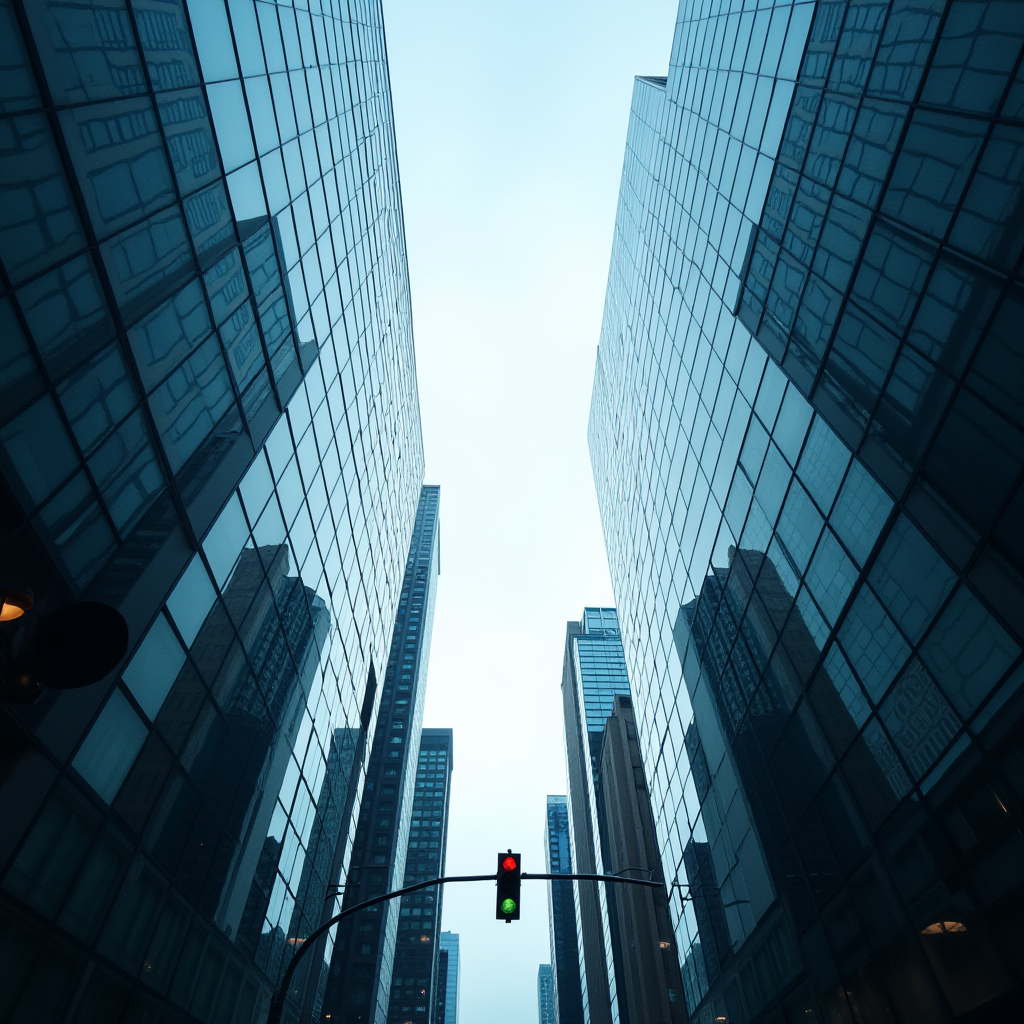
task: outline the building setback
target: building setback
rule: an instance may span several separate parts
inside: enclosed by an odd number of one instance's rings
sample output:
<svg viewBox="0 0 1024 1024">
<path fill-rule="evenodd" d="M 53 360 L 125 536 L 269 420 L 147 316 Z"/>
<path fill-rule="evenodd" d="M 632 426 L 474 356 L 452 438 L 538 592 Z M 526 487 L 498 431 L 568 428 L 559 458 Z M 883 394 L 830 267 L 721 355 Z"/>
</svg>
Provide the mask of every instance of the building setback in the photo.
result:
<svg viewBox="0 0 1024 1024">
<path fill-rule="evenodd" d="M 1020 282 L 1023 139 L 1020 77 L 1023 28 L 1015 6 L 950 0 L 813 3 L 775 1 L 746 12 L 718 3 L 681 3 L 667 76 L 636 79 L 591 410 L 589 447 L 664 870 L 687 888 L 670 904 L 688 1011 L 697 1019 L 986 1020 L 1010 1016 L 1021 1003 L 1024 962 L 1016 935 L 1024 886 L 1020 762 L 1024 568 L 1019 526 L 1024 460 L 1019 359 L 1024 303 Z"/>
<path fill-rule="evenodd" d="M 583 1024 L 583 1013 L 577 921 L 572 881 L 548 880 L 549 935 L 552 961 L 550 967 L 559 1024 Z M 573 870 L 568 801 L 565 795 L 548 795 L 545 830 L 545 860 L 547 873 L 571 874 Z"/>
<path fill-rule="evenodd" d="M 344 898 L 343 909 L 399 887 L 404 874 L 413 807 L 439 564 L 439 487 L 424 486 L 421 493 L 385 676 Z M 399 916 L 398 901 L 388 901 L 339 923 L 322 1010 L 323 1017 L 337 1024 L 386 1020 Z"/>
<path fill-rule="evenodd" d="M 438 985 L 438 959 L 443 894 L 436 886 L 402 897 L 387 1024 L 428 1024 Z M 452 729 L 433 728 L 422 731 L 404 882 L 405 886 L 444 875 L 452 764 L 453 738 Z"/>
<path fill-rule="evenodd" d="M 293 949 L 339 906 L 328 894 L 347 874 L 366 751 L 376 723 L 377 669 L 387 658 L 423 471 L 404 232 L 380 3 L 368 0 L 302 10 L 253 1 L 12 2 L 0 8 L 5 53 L 0 142 L 0 336 L 0 446 L 3 586 L 32 590 L 34 611 L 1 627 L 16 644 L 38 618 L 78 600 L 105 602 L 124 614 L 129 636 L 127 656 L 105 680 L 77 690 L 48 690 L 36 704 L 11 702 L 22 693 L 6 678 L 1 706 L 0 915 L 5 942 L 0 1018 L 29 1020 L 261 1020 Z M 286 1013 L 312 1015 L 322 991 L 331 941 L 321 940 L 295 978 Z"/>
</svg>

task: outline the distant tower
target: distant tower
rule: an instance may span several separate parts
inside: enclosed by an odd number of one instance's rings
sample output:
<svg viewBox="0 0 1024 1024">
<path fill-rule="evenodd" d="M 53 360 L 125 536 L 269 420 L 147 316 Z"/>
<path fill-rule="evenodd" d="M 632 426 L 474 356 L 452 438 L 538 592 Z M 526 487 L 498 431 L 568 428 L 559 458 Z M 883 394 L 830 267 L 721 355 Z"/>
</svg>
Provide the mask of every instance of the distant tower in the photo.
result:
<svg viewBox="0 0 1024 1024">
<path fill-rule="evenodd" d="M 572 881 L 552 881 L 548 882 L 549 935 L 552 961 L 548 968 L 552 975 L 557 1011 L 558 1024 L 584 1024 L 583 1012 L 577 920 Z M 548 795 L 545 829 L 546 873 L 571 873 L 573 869 L 568 803 L 565 795 Z"/>
<path fill-rule="evenodd" d="M 538 1016 L 539 1024 L 559 1024 L 559 1018 L 557 1012 L 552 965 L 546 964 L 540 964 L 538 970 L 537 990 L 538 994 Z"/>
<path fill-rule="evenodd" d="M 445 931 L 440 934 L 436 991 L 434 1024 L 457 1024 L 459 1009 L 460 967 L 459 948 L 459 934 Z"/>
</svg>

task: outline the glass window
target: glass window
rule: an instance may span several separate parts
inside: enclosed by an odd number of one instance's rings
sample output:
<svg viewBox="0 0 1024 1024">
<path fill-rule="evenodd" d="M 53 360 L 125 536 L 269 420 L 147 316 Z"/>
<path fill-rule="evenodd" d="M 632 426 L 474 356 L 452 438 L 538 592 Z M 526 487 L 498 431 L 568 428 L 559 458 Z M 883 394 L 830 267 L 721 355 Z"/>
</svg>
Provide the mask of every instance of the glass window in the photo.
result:
<svg viewBox="0 0 1024 1024">
<path fill-rule="evenodd" d="M 151 390 L 211 333 L 212 327 L 201 287 L 198 280 L 193 280 L 154 312 L 128 330 L 128 336 L 143 383 L 147 391 Z"/>
<path fill-rule="evenodd" d="M 129 378 L 119 346 L 115 344 L 108 347 L 78 370 L 58 388 L 61 404 L 82 450 L 87 453 L 136 407 L 137 401 L 135 390 Z"/>
<path fill-rule="evenodd" d="M 235 227 L 223 182 L 219 181 L 213 185 L 184 199 L 183 204 L 188 225 L 201 265 L 204 269 L 217 259 L 227 247 L 236 241 Z"/>
<path fill-rule="evenodd" d="M 32 336 L 52 377 L 59 377 L 114 337 L 115 331 L 91 257 L 84 254 L 24 286 L 16 294 Z"/>
<path fill-rule="evenodd" d="M 910 649 L 868 586 L 862 586 L 839 632 L 839 637 L 848 658 L 872 699 L 878 703 L 898 671 L 902 668 L 910 654 Z"/>
<path fill-rule="evenodd" d="M 232 81 L 207 86 L 207 94 L 217 134 L 220 155 L 226 171 L 234 170 L 253 159 L 255 154 L 241 83 Z"/>
<path fill-rule="evenodd" d="M 223 0 L 202 0 L 189 6 L 189 13 L 204 78 L 208 83 L 238 78 L 238 69 L 235 59 L 234 45 Z"/>
<path fill-rule="evenodd" d="M 133 657 L 122 673 L 125 682 L 151 720 L 156 718 L 164 701 L 185 661 L 185 654 L 163 615 L 158 615 Z"/>
<path fill-rule="evenodd" d="M 162 91 L 200 84 L 199 77 L 185 15 L 180 0 L 133 0 L 132 7 L 144 56 L 155 91 Z"/>
<path fill-rule="evenodd" d="M 4 449 L 33 505 L 38 505 L 47 498 L 62 481 L 78 468 L 78 459 L 52 397 L 47 394 L 0 430 L 0 436 Z"/>
<path fill-rule="evenodd" d="M 0 234 L 0 256 L 11 279 L 16 283 L 85 247 L 85 238 L 47 119 L 40 113 L 2 120 L 0 124 L 0 186 L 4 191 L 4 214 Z"/>
<path fill-rule="evenodd" d="M 115 538 L 93 490 L 83 472 L 74 475 L 41 510 L 37 515 L 44 535 L 54 538 L 60 556 L 71 578 L 80 585 L 90 582 L 116 547 Z"/>
<path fill-rule="evenodd" d="M 256 12 L 256 5 L 248 0 L 228 0 L 231 24 L 237 46 L 238 56 L 244 76 L 264 74 L 265 68 Z"/>
<path fill-rule="evenodd" d="M 854 459 L 830 520 L 832 527 L 853 554 L 859 564 L 864 564 L 892 508 L 893 502 L 858 461 Z"/>
<path fill-rule="evenodd" d="M 238 496 L 234 494 L 213 525 L 203 543 L 203 548 L 218 586 L 223 589 L 239 555 L 249 538 L 249 532 Z"/>
<path fill-rule="evenodd" d="M 166 138 L 166 143 L 180 192 L 185 195 L 204 185 L 211 183 L 220 174 L 220 166 L 213 138 L 213 132 L 203 95 L 198 89 L 161 94 L 156 102 Z"/>
<path fill-rule="evenodd" d="M 280 143 L 271 97 L 269 82 L 265 76 L 245 80 L 245 88 L 248 108 L 251 115 L 257 149 L 260 154 L 264 154 L 276 148 Z"/>
<path fill-rule="evenodd" d="M 45 0 L 26 5 L 26 13 L 54 101 L 57 105 L 77 104 L 145 93 L 147 87 L 125 0 L 107 0 L 101 5 L 80 6 L 61 0 Z"/>
<path fill-rule="evenodd" d="M 92 787 L 106 803 L 112 802 L 132 765 L 148 734 L 148 728 L 119 689 L 115 688 L 99 716 L 91 728 L 72 762 L 73 766 Z"/>
</svg>

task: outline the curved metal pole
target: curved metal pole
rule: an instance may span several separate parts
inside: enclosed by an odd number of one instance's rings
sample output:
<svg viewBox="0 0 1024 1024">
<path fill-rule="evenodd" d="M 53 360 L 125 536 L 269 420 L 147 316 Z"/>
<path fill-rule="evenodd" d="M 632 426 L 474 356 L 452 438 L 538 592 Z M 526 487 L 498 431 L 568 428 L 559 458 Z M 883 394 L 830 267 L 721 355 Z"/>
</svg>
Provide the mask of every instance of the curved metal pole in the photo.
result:
<svg viewBox="0 0 1024 1024">
<path fill-rule="evenodd" d="M 454 876 L 440 877 L 377 896 L 344 910 L 316 929 L 304 939 L 291 960 L 280 985 L 271 1002 L 267 1024 L 280 1024 L 282 1019 L 286 994 L 292 978 L 301 958 L 320 936 L 346 917 L 379 903 L 423 889 L 451 882 L 478 881 L 484 880 L 496 881 L 496 874 L 486 875 Z"/>
</svg>

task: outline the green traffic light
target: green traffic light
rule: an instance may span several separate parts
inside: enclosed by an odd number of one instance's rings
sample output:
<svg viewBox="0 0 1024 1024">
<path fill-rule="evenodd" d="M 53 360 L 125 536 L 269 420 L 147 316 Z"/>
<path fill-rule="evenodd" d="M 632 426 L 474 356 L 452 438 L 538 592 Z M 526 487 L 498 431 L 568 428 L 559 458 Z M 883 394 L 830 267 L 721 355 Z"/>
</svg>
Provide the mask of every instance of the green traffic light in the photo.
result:
<svg viewBox="0 0 1024 1024">
<path fill-rule="evenodd" d="M 513 914 L 516 909 L 516 902 L 511 898 L 507 898 L 502 901 L 501 906 L 502 912 L 509 915 Z"/>
</svg>

